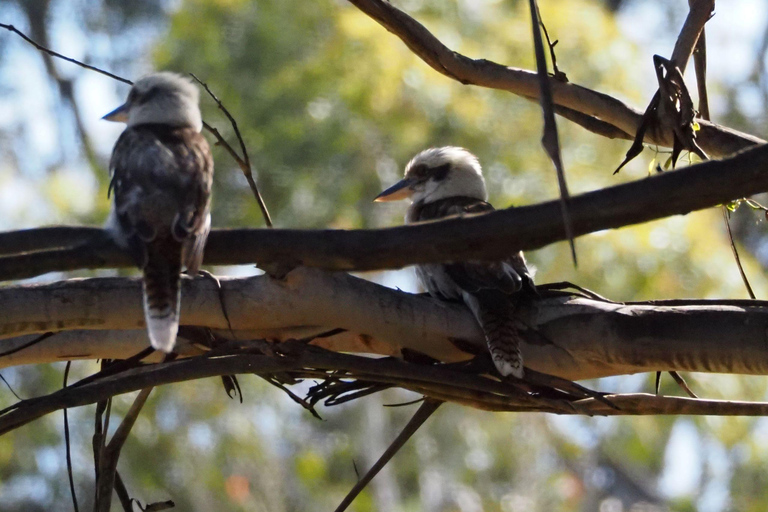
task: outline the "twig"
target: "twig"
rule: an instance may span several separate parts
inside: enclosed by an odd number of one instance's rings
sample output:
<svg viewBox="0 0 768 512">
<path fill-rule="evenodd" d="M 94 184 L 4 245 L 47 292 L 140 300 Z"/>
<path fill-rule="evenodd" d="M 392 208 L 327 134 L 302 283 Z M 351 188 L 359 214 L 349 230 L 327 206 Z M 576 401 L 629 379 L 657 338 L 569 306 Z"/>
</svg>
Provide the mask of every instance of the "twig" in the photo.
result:
<svg viewBox="0 0 768 512">
<path fill-rule="evenodd" d="M 678 372 L 674 371 L 670 371 L 669 373 L 673 378 L 678 385 L 692 398 L 697 399 L 698 397 L 689 387 L 686 382 L 683 378 Z"/>
<path fill-rule="evenodd" d="M 68 412 L 66 408 L 63 409 L 64 425 L 65 447 L 67 471 L 71 496 L 73 504 L 73 508 L 75 512 L 79 512 L 79 508 L 75 489 L 71 456 L 71 445 L 69 424 L 68 417 Z M 66 389 L 69 372 L 71 365 L 71 361 L 68 361 L 65 367 L 63 382 L 63 387 Z"/>
<path fill-rule="evenodd" d="M 2 374 L 0 372 L 0 379 L 6 386 L 13 395 L 17 400 L 23 400 L 16 392 L 10 384 Z"/>
<path fill-rule="evenodd" d="M 195 74 L 189 73 L 206 91 L 229 120 L 240 145 L 242 157 L 238 155 L 230 145 L 226 143 L 220 134 L 217 129 L 205 124 L 206 129 L 216 137 L 219 143 L 223 145 L 238 164 L 246 179 L 258 204 L 267 226 L 272 228 L 273 224 L 270 215 L 253 177 L 252 168 L 245 144 L 235 119 L 226 108 L 205 82 L 201 81 Z"/>
<path fill-rule="evenodd" d="M 749 297 L 754 300 L 756 297 L 747 277 L 739 256 L 735 243 L 730 225 L 728 209 L 723 205 L 721 208 L 731 249 L 740 274 L 742 280 L 746 288 Z"/>
<path fill-rule="evenodd" d="M 539 20 L 537 0 L 530 0 L 530 5 L 534 45 L 540 88 L 540 102 L 543 114 L 544 122 L 542 145 L 555 166 L 560 194 L 560 206 L 565 233 L 570 246 L 573 263 L 577 267 L 577 260 L 572 221 L 569 211 L 569 195 L 561 155 L 557 127 L 554 115 L 552 93 L 547 68 L 540 28 L 543 23 Z"/>
<path fill-rule="evenodd" d="M 14 27 L 13 25 L 0 23 L 0 27 L 15 33 L 38 50 L 55 57 L 109 77 L 115 80 L 131 85 L 134 83 L 129 80 L 96 67 L 84 63 L 51 50 L 39 44 Z"/>
<path fill-rule="evenodd" d="M 555 48 L 559 41 L 555 40 L 553 43 L 551 40 L 546 26 L 541 18 L 540 9 L 539 11 L 537 5 L 537 13 L 541 29 L 544 33 L 547 43 L 552 63 L 553 71 L 552 76 L 558 80 L 568 82 L 566 74 L 558 69 Z"/>
<path fill-rule="evenodd" d="M 0 353 L 0 357 L 4 357 L 18 352 L 34 345 L 43 341 L 48 338 L 55 335 L 55 332 L 46 332 L 28 342 L 23 344 L 19 346 Z"/>
<path fill-rule="evenodd" d="M 335 510 L 335 512 L 341 512 L 345 511 L 355 498 L 390 460 L 437 409 L 443 402 L 430 399 L 426 399 L 411 419 L 400 433 L 375 463 L 355 485 L 345 497 L 340 504 Z"/>
<path fill-rule="evenodd" d="M 100 454 L 99 461 L 100 467 L 99 476 L 96 483 L 96 501 L 94 507 L 95 512 L 108 512 L 110 508 L 115 482 L 116 469 L 121 450 L 140 412 L 153 388 L 149 387 L 141 390 L 113 435 L 112 439 L 103 449 Z M 104 439 L 107 434 L 106 425 L 103 432 Z"/>
<path fill-rule="evenodd" d="M 679 34 L 670 59 L 674 64 L 683 74 L 696 47 L 698 41 L 706 23 L 712 16 L 715 5 L 715 0 L 689 0 L 689 13 Z"/>
</svg>

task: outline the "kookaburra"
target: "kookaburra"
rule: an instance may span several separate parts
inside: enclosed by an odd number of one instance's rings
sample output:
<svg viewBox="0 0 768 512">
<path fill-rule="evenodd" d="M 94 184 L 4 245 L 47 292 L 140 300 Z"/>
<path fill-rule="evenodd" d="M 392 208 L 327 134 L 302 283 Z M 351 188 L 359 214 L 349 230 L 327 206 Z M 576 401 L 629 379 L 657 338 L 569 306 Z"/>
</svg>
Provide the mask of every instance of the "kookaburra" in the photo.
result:
<svg viewBox="0 0 768 512">
<path fill-rule="evenodd" d="M 437 264 L 425 264 L 416 266 L 416 273 L 422 285 L 433 297 L 451 300 L 462 300 L 469 308 L 482 328 L 495 366 L 503 376 L 523 377 L 523 362 L 518 340 L 518 334 L 513 315 L 516 302 L 524 295 L 537 295 L 533 280 L 521 251 L 502 261 L 496 262 L 473 261 Z M 477 158 L 465 149 L 454 147 L 426 149 L 415 156 L 406 166 L 404 179 L 378 195 L 374 201 L 391 201 L 409 198 L 412 202 L 404 218 L 407 224 L 450 216 L 494 211 L 493 206 L 487 202 L 487 193 L 481 167 Z"/>
<path fill-rule="evenodd" d="M 114 203 L 106 227 L 118 245 L 130 251 L 137 264 L 143 271 L 143 305 L 151 347 L 166 352 L 171 352 L 175 344 L 179 323 L 180 297 L 180 274 L 183 263 L 191 275 L 196 274 L 202 261 L 204 247 L 210 228 L 210 202 L 213 171 L 213 161 L 208 143 L 201 134 L 202 120 L 198 104 L 199 90 L 187 79 L 171 72 L 159 72 L 140 79 L 131 87 L 126 103 L 103 117 L 107 120 L 127 123 L 126 127 L 115 144 L 110 163 L 111 180 L 109 190 L 114 196 Z"/>
</svg>

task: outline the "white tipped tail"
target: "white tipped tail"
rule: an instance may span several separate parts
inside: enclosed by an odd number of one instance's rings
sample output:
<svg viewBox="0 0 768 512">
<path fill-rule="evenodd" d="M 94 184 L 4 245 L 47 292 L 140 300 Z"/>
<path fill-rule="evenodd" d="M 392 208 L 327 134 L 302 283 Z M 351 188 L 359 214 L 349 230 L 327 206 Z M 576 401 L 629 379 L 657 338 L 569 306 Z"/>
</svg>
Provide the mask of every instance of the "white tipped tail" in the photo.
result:
<svg viewBox="0 0 768 512">
<path fill-rule="evenodd" d="M 169 353 L 173 350 L 176 340 L 179 325 L 180 297 L 180 265 L 163 259 L 150 257 L 149 261 L 144 269 L 143 292 L 144 313 L 151 345 L 157 350 Z"/>
<path fill-rule="evenodd" d="M 484 301 L 464 291 L 462 297 L 471 310 L 478 321 L 485 335 L 488 348 L 494 364 L 501 375 L 506 377 L 511 375 L 519 379 L 523 379 L 524 375 L 523 359 L 519 343 L 519 336 L 515 322 L 512 305 L 504 298 L 494 301 Z"/>
</svg>

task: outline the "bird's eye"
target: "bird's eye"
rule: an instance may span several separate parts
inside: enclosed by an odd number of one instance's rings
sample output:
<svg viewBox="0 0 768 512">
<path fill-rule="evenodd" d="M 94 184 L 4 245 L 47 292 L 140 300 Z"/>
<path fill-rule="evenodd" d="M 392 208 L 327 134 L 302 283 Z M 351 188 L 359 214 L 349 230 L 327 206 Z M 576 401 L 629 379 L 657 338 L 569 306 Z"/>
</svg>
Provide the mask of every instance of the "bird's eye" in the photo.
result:
<svg viewBox="0 0 768 512">
<path fill-rule="evenodd" d="M 440 181 L 444 180 L 447 176 L 450 170 L 450 164 L 443 164 L 430 170 L 431 176 L 435 181 Z"/>
<path fill-rule="evenodd" d="M 426 164 L 419 164 L 415 166 L 409 172 L 418 178 L 423 178 L 427 176 L 428 170 Z"/>
</svg>

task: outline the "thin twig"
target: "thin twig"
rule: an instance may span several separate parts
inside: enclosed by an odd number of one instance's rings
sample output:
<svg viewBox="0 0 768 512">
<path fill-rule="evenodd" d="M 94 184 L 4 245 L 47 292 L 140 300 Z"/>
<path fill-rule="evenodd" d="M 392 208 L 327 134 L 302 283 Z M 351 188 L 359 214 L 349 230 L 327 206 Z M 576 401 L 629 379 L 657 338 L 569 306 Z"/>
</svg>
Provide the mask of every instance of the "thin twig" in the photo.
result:
<svg viewBox="0 0 768 512">
<path fill-rule="evenodd" d="M 67 408 L 63 408 L 64 425 L 65 447 L 67 471 L 71 496 L 73 504 L 73 508 L 75 512 L 79 512 L 79 508 L 75 488 L 72 465 L 71 452 L 71 442 Z M 71 361 L 68 361 L 65 367 L 63 382 L 63 387 L 66 388 L 69 373 L 71 365 Z"/>
<path fill-rule="evenodd" d="M 573 225 L 569 210 L 569 195 L 561 155 L 556 123 L 553 106 L 553 100 L 551 86 L 549 79 L 541 34 L 538 6 L 536 0 L 530 0 L 530 5 L 535 52 L 540 88 L 540 101 L 544 119 L 544 127 L 542 139 L 542 145 L 555 166 L 560 194 L 560 208 L 566 237 L 569 241 L 573 263 L 577 267 L 577 259 L 575 246 Z"/>
<path fill-rule="evenodd" d="M 10 384 L 2 374 L 0 372 L 0 379 L 6 386 L 16 399 L 21 400 L 19 401 L 23 400 L 16 392 Z"/>
<path fill-rule="evenodd" d="M 402 447 L 437 409 L 443 402 L 431 399 L 426 399 L 400 433 L 375 463 L 355 485 L 345 497 L 340 504 L 335 510 L 335 512 L 341 512 L 345 511 L 355 498 Z"/>
<path fill-rule="evenodd" d="M 99 477 L 96 483 L 97 493 L 97 498 L 94 508 L 94 512 L 109 512 L 115 483 L 117 465 L 121 450 L 140 412 L 153 388 L 149 387 L 141 390 L 107 445 L 103 448 L 100 458 L 100 468 Z M 107 426 L 105 426 L 103 438 L 106 438 Z"/>
<path fill-rule="evenodd" d="M 558 69 L 556 57 L 555 46 L 559 43 L 558 39 L 553 42 L 551 40 L 546 26 L 541 18 L 540 11 L 537 11 L 541 28 L 544 33 L 550 53 L 550 57 L 552 62 L 553 72 L 553 77 L 559 80 L 564 82 L 568 82 L 566 74 Z"/>
<path fill-rule="evenodd" d="M 0 353 L 0 357 L 4 357 L 18 352 L 34 345 L 43 341 L 48 338 L 52 337 L 57 333 L 53 332 L 46 332 L 31 340 L 30 341 L 19 346 Z"/>
<path fill-rule="evenodd" d="M 206 124 L 206 127 L 228 151 L 238 164 L 246 179 L 251 189 L 258 204 L 266 224 L 269 228 L 273 226 L 270 215 L 253 177 L 252 168 L 245 144 L 235 119 L 226 108 L 205 82 L 201 81 L 195 74 L 189 73 L 206 91 L 229 120 L 233 128 L 235 134 L 239 142 L 242 154 L 241 158 L 230 146 L 224 142 L 223 138 L 218 131 Z"/>
<path fill-rule="evenodd" d="M 115 471 L 115 477 L 114 490 L 123 508 L 123 512 L 133 512 L 132 499 L 131 499 L 126 486 L 119 472 L 120 471 Z"/>
<path fill-rule="evenodd" d="M 39 44 L 17 29 L 13 25 L 0 23 L 0 28 L 3 28 L 15 33 L 38 50 L 52 56 L 74 64 L 89 70 L 94 71 L 118 81 L 131 85 L 134 83 L 129 80 L 96 67 L 84 63 L 75 59 L 63 55 L 57 52 L 51 50 Z"/>
<path fill-rule="evenodd" d="M 698 397 L 691 389 L 687 384 L 683 377 L 676 371 L 670 371 L 669 373 L 673 378 L 678 385 L 692 398 L 697 399 Z"/>
<path fill-rule="evenodd" d="M 735 243 L 729 221 L 729 210 L 723 205 L 721 209 L 726 227 L 731 249 L 740 274 L 742 280 L 746 288 L 749 297 L 754 300 L 756 297 L 747 277 L 739 256 Z"/>
</svg>

